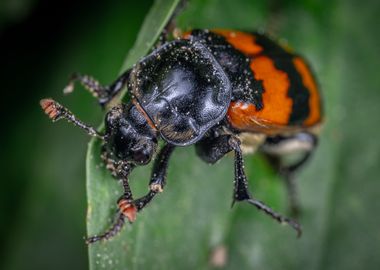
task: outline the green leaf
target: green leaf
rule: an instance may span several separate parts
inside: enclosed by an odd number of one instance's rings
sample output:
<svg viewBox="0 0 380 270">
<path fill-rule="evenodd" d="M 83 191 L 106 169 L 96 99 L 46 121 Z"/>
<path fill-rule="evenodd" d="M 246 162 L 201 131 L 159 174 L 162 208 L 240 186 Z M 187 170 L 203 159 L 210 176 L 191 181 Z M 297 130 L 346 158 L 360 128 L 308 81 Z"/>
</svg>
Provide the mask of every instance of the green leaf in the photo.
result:
<svg viewBox="0 0 380 270">
<path fill-rule="evenodd" d="M 104 231 L 112 222 L 113 214 L 116 209 L 109 206 L 115 206 L 115 201 L 119 190 L 115 182 L 100 161 L 100 142 L 93 138 L 89 144 L 87 154 L 87 166 L 86 170 L 87 180 L 87 189 L 88 205 L 87 224 L 88 234 L 91 235 Z M 129 68 L 143 56 L 147 54 L 159 36 L 178 4 L 179 0 L 156 0 L 144 22 L 135 44 L 128 54 L 121 69 L 123 71 Z M 89 259 L 90 269 L 108 268 L 119 269 L 124 269 L 124 265 L 131 264 L 131 256 L 125 256 L 125 244 L 121 237 L 116 241 L 110 241 L 101 245 L 93 245 L 89 247 Z M 119 98 L 121 100 L 126 93 L 125 89 Z"/>
<path fill-rule="evenodd" d="M 362 120 L 380 115 L 378 90 L 379 78 L 373 71 L 369 76 L 364 68 L 358 70 L 357 66 L 367 66 L 373 70 L 377 70 L 379 55 L 374 44 L 380 45 L 378 35 L 373 35 L 363 38 L 363 29 L 376 34 L 376 8 L 373 3 L 361 3 L 360 7 L 352 1 L 331 1 L 327 7 L 321 1 L 284 1 L 276 5 L 270 5 L 266 2 L 239 0 L 235 1 L 193 0 L 178 21 L 183 30 L 189 27 L 247 29 L 266 29 L 287 41 L 289 45 L 309 59 L 319 79 L 325 102 L 326 120 L 320 139 L 320 145 L 308 166 L 299 175 L 299 193 L 304 212 L 300 220 L 305 231 L 300 240 L 288 226 L 281 226 L 249 205 L 238 204 L 230 211 L 233 173 L 233 160 L 228 156 L 212 167 L 205 164 L 196 157 L 192 147 L 177 149 L 170 165 L 167 185 L 164 193 L 157 197 L 151 205 L 139 214 L 135 224 L 127 226 L 120 235 L 105 243 L 95 244 L 89 247 L 90 269 L 210 269 L 210 256 L 216 248 L 225 247 L 227 251 L 226 269 L 376 269 L 380 263 L 378 252 L 380 248 L 379 219 L 377 213 L 380 208 L 378 197 L 379 184 L 378 177 L 380 142 L 377 138 L 378 130 L 374 122 Z M 99 141 L 91 141 L 87 158 L 88 228 L 89 235 L 102 232 L 110 226 L 116 209 L 116 200 L 120 195 L 120 187 L 104 168 L 99 157 Z M 265 162 L 259 157 L 246 157 L 246 168 L 252 192 L 280 212 L 286 212 L 287 203 L 284 189 L 279 178 L 272 173 Z M 156 4 L 148 18 L 141 32 L 136 50 L 128 59 L 124 67 L 129 66 L 148 51 L 176 3 L 162 0 L 168 5 Z M 136 198 L 147 192 L 151 166 L 135 169 L 131 176 L 132 188 Z"/>
</svg>

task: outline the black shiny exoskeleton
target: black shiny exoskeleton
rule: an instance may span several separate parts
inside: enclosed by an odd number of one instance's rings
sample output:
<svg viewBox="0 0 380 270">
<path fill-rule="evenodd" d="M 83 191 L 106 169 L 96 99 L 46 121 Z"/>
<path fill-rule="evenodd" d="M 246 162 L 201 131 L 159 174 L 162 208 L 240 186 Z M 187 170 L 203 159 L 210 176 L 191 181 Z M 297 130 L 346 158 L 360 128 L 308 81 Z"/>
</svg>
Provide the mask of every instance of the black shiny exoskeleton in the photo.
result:
<svg viewBox="0 0 380 270">
<path fill-rule="evenodd" d="M 235 173 L 233 201 L 245 201 L 255 206 L 281 223 L 289 223 L 300 235 L 301 229 L 298 223 L 277 213 L 263 203 L 253 198 L 248 191 L 248 182 L 244 172 L 243 157 L 241 146 L 240 132 L 229 125 L 226 116 L 231 100 L 250 99 L 251 103 L 262 106 L 261 94 L 263 90 L 261 84 L 254 79 L 244 57 L 218 37 L 214 39 L 205 31 L 198 31 L 194 39 L 180 39 L 165 43 L 140 60 L 132 69 L 125 71 L 111 86 L 102 86 L 91 77 L 75 74 L 65 91 L 72 92 L 74 80 L 78 80 L 97 98 L 103 107 L 122 89 L 127 86 L 131 96 L 131 100 L 111 108 L 105 116 L 105 133 L 99 132 L 79 120 L 67 109 L 52 99 L 43 99 L 40 104 L 51 119 L 56 120 L 64 118 L 86 130 L 90 135 L 98 137 L 104 141 L 102 158 L 114 176 L 123 182 L 124 193 L 118 201 L 119 211 L 118 217 L 112 228 L 103 234 L 87 238 L 88 243 L 110 238 L 120 231 L 126 218 L 131 222 L 135 220 L 136 213 L 145 207 L 164 188 L 169 158 L 175 147 L 182 146 L 195 145 L 197 154 L 207 163 L 214 163 L 232 150 L 235 155 Z M 290 174 L 306 160 L 316 143 L 316 138 L 306 132 L 299 132 L 290 136 L 270 136 L 258 141 L 257 145 L 272 158 L 276 145 L 280 148 L 289 141 L 301 143 L 301 148 L 307 153 L 297 163 L 287 167 L 279 166 L 282 171 Z M 148 194 L 142 198 L 134 199 L 128 183 L 128 176 L 135 167 L 149 163 L 155 154 L 160 138 L 165 144 L 156 156 Z"/>
</svg>

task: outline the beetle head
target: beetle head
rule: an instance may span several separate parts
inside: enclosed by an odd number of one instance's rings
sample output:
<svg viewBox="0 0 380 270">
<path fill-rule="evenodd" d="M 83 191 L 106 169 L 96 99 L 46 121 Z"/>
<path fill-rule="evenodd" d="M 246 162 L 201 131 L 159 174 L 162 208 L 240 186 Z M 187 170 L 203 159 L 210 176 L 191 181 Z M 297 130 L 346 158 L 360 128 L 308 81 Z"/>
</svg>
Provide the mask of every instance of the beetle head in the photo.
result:
<svg viewBox="0 0 380 270">
<path fill-rule="evenodd" d="M 119 159 L 124 161 L 131 162 L 137 165 L 144 165 L 149 163 L 156 149 L 157 143 L 157 134 L 149 125 L 143 115 L 138 111 L 134 105 L 130 104 L 126 105 L 122 104 L 111 109 L 107 114 L 105 119 L 106 131 L 106 141 L 108 149 Z"/>
</svg>

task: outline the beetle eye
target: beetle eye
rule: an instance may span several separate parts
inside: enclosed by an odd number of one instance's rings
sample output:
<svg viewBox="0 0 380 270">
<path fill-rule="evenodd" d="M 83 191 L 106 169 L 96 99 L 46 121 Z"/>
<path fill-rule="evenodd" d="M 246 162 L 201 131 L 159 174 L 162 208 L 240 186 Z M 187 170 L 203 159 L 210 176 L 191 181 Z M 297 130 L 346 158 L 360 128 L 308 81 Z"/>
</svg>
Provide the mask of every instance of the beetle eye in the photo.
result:
<svg viewBox="0 0 380 270">
<path fill-rule="evenodd" d="M 150 162 L 152 156 L 154 151 L 153 146 L 151 143 L 144 143 L 134 147 L 131 149 L 132 153 L 132 158 L 134 162 L 141 164 L 146 164 Z"/>
<path fill-rule="evenodd" d="M 138 151 L 133 153 L 133 157 L 134 161 L 135 161 L 142 164 L 146 164 L 149 160 L 150 158 L 149 153 L 146 153 L 148 152 L 141 150 L 143 151 Z"/>
</svg>

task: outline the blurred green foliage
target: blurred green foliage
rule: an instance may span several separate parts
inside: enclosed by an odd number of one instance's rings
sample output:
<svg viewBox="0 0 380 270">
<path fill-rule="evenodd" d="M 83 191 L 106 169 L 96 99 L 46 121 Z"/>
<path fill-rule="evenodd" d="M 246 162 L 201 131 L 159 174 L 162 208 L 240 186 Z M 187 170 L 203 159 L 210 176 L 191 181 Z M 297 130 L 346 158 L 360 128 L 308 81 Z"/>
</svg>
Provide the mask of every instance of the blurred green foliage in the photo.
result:
<svg viewBox="0 0 380 270">
<path fill-rule="evenodd" d="M 297 240 L 290 228 L 280 226 L 248 205 L 238 204 L 230 211 L 232 184 L 232 160 L 229 156 L 211 168 L 197 159 L 192 148 L 177 149 L 170 166 L 167 189 L 138 218 L 135 224 L 126 228 L 119 237 L 108 243 L 94 246 L 90 252 L 93 269 L 209 269 L 209 257 L 215 247 L 222 245 L 228 249 L 227 269 L 377 269 L 380 264 L 380 219 L 377 214 L 380 210 L 379 195 L 380 151 L 379 130 L 380 103 L 378 67 L 380 56 L 380 39 L 378 33 L 380 3 L 376 1 L 331 1 L 309 0 L 305 1 L 193 0 L 179 19 L 180 27 L 262 29 L 273 33 L 309 59 L 315 70 L 323 91 L 327 119 L 316 155 L 299 176 L 300 196 L 304 211 L 301 221 L 304 227 L 304 236 Z M 72 70 L 92 74 L 103 82 L 110 82 L 117 74 L 144 18 L 151 5 L 152 1 L 114 1 L 106 3 L 63 1 L 56 3 L 41 0 L 25 2 L 35 4 L 19 23 L 1 19 L 1 71 L 3 128 L 2 185 L 0 191 L 1 269 L 87 269 L 86 247 L 81 239 L 85 234 L 85 173 L 84 166 L 87 136 L 65 123 L 51 124 L 40 111 L 37 100 L 47 95 L 57 98 L 85 121 L 96 124 L 101 122 L 102 113 L 88 93 L 79 89 L 70 97 L 62 97 L 61 90 Z M 253 194 L 284 213 L 287 203 L 283 186 L 261 157 L 246 157 L 248 175 Z M 92 171 L 109 189 L 95 195 L 101 208 L 92 209 L 106 216 L 96 221 L 97 227 L 105 229 L 111 222 L 116 199 L 120 191 L 117 184 L 101 168 Z M 133 188 L 137 196 L 146 193 L 149 170 L 141 168 L 133 173 Z"/>
</svg>

